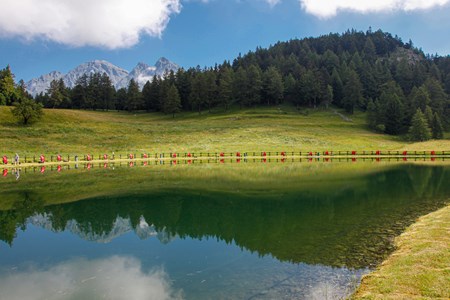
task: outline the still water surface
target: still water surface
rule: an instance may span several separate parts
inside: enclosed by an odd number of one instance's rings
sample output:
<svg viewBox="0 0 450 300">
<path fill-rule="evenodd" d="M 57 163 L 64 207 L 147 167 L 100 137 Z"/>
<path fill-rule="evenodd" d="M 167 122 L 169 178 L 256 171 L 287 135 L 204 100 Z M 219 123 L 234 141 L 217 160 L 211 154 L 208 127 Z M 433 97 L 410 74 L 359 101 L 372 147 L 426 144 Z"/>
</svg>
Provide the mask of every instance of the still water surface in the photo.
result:
<svg viewBox="0 0 450 300">
<path fill-rule="evenodd" d="M 445 205 L 450 197 L 450 167 L 436 162 L 427 165 L 383 162 L 330 163 L 312 162 L 170 165 L 120 166 L 104 165 L 67 170 L 58 168 L 21 170 L 18 179 L 14 170 L 0 180 L 0 299 L 337 299 L 347 296 L 357 285 L 362 275 L 368 272 L 393 250 L 392 239 L 418 217 Z"/>
</svg>

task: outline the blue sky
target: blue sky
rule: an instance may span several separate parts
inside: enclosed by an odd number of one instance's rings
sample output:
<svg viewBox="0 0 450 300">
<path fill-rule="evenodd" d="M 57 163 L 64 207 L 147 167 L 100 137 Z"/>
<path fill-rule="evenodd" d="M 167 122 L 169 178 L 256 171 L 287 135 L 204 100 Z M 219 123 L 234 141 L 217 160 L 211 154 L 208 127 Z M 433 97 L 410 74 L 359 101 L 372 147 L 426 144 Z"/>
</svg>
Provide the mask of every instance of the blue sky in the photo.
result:
<svg viewBox="0 0 450 300">
<path fill-rule="evenodd" d="M 259 46 L 266 47 L 278 41 L 344 31 L 351 28 L 365 31 L 371 26 L 373 30 L 381 29 L 398 35 L 406 42 L 410 39 L 427 53 L 450 55 L 450 0 L 381 0 L 377 2 L 360 0 L 209 0 L 70 0 L 0 0 L 4 12 L 0 22 L 0 68 L 10 64 L 17 79 L 27 80 L 55 70 L 66 72 L 84 62 L 96 59 L 105 59 L 129 71 L 140 61 L 152 64 L 160 57 L 164 56 L 184 67 L 213 65 L 236 57 L 239 52 L 243 54 Z M 14 14 L 19 10 L 24 18 Z M 55 4 L 66 3 L 61 6 Z"/>
</svg>

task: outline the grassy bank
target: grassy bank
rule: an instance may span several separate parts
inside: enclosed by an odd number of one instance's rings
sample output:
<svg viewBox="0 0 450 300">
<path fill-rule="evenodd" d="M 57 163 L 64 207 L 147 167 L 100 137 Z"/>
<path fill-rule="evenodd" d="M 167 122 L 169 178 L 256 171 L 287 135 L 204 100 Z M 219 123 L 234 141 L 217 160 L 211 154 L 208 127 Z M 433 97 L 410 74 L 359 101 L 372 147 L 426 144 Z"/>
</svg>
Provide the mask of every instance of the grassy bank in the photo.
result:
<svg viewBox="0 0 450 300">
<path fill-rule="evenodd" d="M 414 224 L 407 229 L 403 234 L 396 239 L 397 250 L 374 272 L 364 277 L 361 285 L 352 299 L 450 299 L 450 205 L 437 211 L 422 217 Z"/>
<path fill-rule="evenodd" d="M 450 140 L 432 141 L 421 143 L 410 143 L 401 138 L 370 132 L 365 125 L 365 115 L 360 113 L 350 116 L 352 121 L 346 121 L 332 110 L 312 110 L 300 112 L 289 105 L 279 107 L 264 107 L 223 112 L 204 113 L 200 116 L 196 113 L 181 113 L 174 118 L 158 113 L 145 113 L 131 114 L 127 112 L 111 112 L 68 110 L 46 110 L 43 119 L 34 125 L 26 127 L 18 125 L 11 115 L 8 107 L 0 107 L 0 153 L 10 155 L 18 152 L 23 156 L 43 153 L 49 155 L 58 153 L 71 154 L 126 152 L 187 152 L 282 151 L 369 150 L 450 150 Z"/>
</svg>

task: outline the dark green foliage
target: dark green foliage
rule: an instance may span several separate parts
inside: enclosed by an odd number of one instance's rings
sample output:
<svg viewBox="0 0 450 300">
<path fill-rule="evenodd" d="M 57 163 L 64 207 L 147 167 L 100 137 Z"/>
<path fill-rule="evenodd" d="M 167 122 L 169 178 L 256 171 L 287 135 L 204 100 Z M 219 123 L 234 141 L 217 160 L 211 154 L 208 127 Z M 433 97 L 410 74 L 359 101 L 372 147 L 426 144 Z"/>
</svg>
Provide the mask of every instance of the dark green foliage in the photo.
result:
<svg viewBox="0 0 450 300">
<path fill-rule="evenodd" d="M 245 90 L 244 89 L 245 96 L 243 104 L 247 106 L 250 106 L 258 104 L 261 102 L 261 95 L 263 82 L 262 81 L 262 73 L 260 68 L 256 65 L 251 65 L 247 72 L 247 84 Z"/>
<path fill-rule="evenodd" d="M 127 90 L 124 88 L 118 89 L 115 95 L 115 105 L 117 110 L 126 110 L 127 106 Z"/>
<path fill-rule="evenodd" d="M 50 84 L 50 86 L 47 92 L 49 95 L 48 104 L 45 106 L 53 108 L 60 107 L 64 101 L 66 96 L 64 90 L 65 89 L 64 82 L 61 80 L 53 80 Z"/>
<path fill-rule="evenodd" d="M 417 110 L 412 119 L 410 129 L 409 127 L 409 131 L 410 139 L 413 141 L 426 141 L 430 139 L 431 137 L 431 133 L 428 122 L 427 121 L 424 115 L 420 109 L 417 109 Z"/>
<path fill-rule="evenodd" d="M 16 97 L 16 91 L 14 81 L 14 77 L 13 72 L 12 74 L 9 64 L 7 67 L 1 70 L 0 71 L 0 105 L 12 105 Z"/>
<path fill-rule="evenodd" d="M 177 89 L 174 84 L 172 84 L 167 91 L 167 95 L 166 95 L 164 104 L 163 109 L 164 113 L 168 114 L 172 114 L 173 118 L 175 117 L 175 113 L 179 112 L 181 108 L 181 102 L 179 94 Z"/>
<path fill-rule="evenodd" d="M 377 125 L 378 125 L 377 118 L 377 116 L 378 112 L 375 103 L 371 100 L 373 99 L 369 99 L 367 106 L 367 111 L 366 109 L 367 114 L 366 116 L 368 125 L 369 127 L 370 128 L 375 130 Z"/>
<path fill-rule="evenodd" d="M 43 107 L 42 103 L 37 103 L 35 100 L 24 97 L 19 101 L 14 103 L 11 111 L 15 118 L 20 122 L 26 125 L 38 120 L 42 117 L 43 113 L 42 109 Z"/>
<path fill-rule="evenodd" d="M 443 135 L 444 130 L 439 116 L 435 111 L 431 124 L 432 136 L 433 139 L 443 139 L 444 136 Z"/>
<path fill-rule="evenodd" d="M 340 76 L 337 70 L 338 69 L 333 69 L 332 75 L 331 78 L 331 85 L 333 89 L 334 101 L 335 104 L 339 106 L 343 105 L 342 104 L 343 94 L 344 87 Z"/>
<path fill-rule="evenodd" d="M 399 97 L 395 94 L 388 94 L 386 93 L 381 96 L 385 105 L 385 112 L 384 110 L 385 120 L 384 124 L 385 126 L 385 132 L 388 134 L 394 135 L 398 134 L 402 132 L 403 120 L 403 111 L 402 104 Z"/>
<path fill-rule="evenodd" d="M 231 68 L 227 66 L 225 66 L 219 71 L 218 88 L 218 99 L 221 104 L 225 106 L 225 110 L 229 110 L 228 109 L 232 102 L 233 96 L 233 72 Z"/>
<path fill-rule="evenodd" d="M 362 87 L 358 75 L 354 70 L 349 70 L 348 77 L 345 83 L 344 88 L 343 106 L 347 112 L 353 114 L 354 110 L 356 106 L 361 104 L 362 100 Z"/>
<path fill-rule="evenodd" d="M 283 82 L 281 75 L 278 70 L 274 67 L 270 67 L 263 73 L 263 102 L 266 102 L 268 105 L 273 104 L 278 104 L 282 102 L 283 98 L 284 89 Z"/>
<path fill-rule="evenodd" d="M 139 89 L 137 82 L 136 82 L 132 79 L 131 78 L 127 91 L 127 107 L 128 111 L 133 112 L 137 110 L 142 109 L 143 103 L 142 95 Z"/>
</svg>

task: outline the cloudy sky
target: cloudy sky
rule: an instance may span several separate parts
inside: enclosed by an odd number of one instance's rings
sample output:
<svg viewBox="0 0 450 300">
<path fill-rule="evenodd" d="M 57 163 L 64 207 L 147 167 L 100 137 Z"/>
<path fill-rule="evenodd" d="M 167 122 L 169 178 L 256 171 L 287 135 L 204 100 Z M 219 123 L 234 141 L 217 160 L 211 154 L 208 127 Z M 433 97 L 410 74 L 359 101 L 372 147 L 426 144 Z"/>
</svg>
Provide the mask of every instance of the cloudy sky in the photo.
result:
<svg viewBox="0 0 450 300">
<path fill-rule="evenodd" d="M 0 0 L 1 13 L 0 24 L 0 68 L 10 64 L 17 78 L 26 80 L 54 70 L 66 72 L 84 62 L 96 59 L 107 60 L 130 71 L 140 60 L 152 64 L 160 57 L 164 56 L 184 67 L 209 66 L 229 60 L 258 46 L 267 47 L 275 42 L 336 32 L 341 33 L 350 28 L 366 31 L 370 26 L 373 30 L 382 29 L 400 37 L 406 42 L 410 39 L 427 53 L 446 55 L 450 54 L 450 0 L 379 0 L 375 1 L 357 0 L 76 0 Z"/>
</svg>

